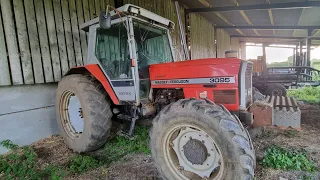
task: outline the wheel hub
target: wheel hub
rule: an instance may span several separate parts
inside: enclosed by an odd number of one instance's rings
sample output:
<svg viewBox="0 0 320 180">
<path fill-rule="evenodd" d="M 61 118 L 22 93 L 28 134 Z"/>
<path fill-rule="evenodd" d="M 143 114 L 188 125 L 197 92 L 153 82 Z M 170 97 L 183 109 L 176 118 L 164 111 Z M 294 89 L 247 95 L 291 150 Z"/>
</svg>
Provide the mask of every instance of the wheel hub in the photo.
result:
<svg viewBox="0 0 320 180">
<path fill-rule="evenodd" d="M 221 156 L 217 150 L 215 146 L 214 140 L 210 137 L 203 131 L 196 130 L 188 127 L 180 131 L 178 135 L 173 141 L 173 149 L 178 159 L 180 167 L 184 170 L 192 172 L 203 178 L 209 178 L 211 174 L 216 168 L 220 166 Z"/>
<path fill-rule="evenodd" d="M 201 141 L 195 139 L 191 139 L 183 146 L 184 154 L 188 161 L 189 161 L 193 164 L 200 165 L 202 165 L 205 160 L 206 160 L 208 155 L 207 150 L 205 146 Z"/>
<path fill-rule="evenodd" d="M 75 133 L 81 133 L 83 132 L 84 124 L 83 117 L 83 113 L 79 99 L 74 95 L 69 97 L 68 109 L 67 109 L 69 117 L 70 125 L 73 129 Z"/>
</svg>

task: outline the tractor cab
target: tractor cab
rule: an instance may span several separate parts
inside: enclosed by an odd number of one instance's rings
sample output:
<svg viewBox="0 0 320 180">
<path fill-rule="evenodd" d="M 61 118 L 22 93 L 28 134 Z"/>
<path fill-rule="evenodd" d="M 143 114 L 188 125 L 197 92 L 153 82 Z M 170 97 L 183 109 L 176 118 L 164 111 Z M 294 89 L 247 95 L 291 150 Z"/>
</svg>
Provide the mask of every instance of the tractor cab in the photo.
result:
<svg viewBox="0 0 320 180">
<path fill-rule="evenodd" d="M 149 96 L 150 82 L 149 65 L 167 62 L 173 62 L 174 58 L 170 36 L 170 29 L 172 29 L 174 24 L 171 21 L 144 9 L 130 4 L 128 4 L 108 12 L 102 12 L 99 18 L 94 19 L 82 25 L 82 29 L 89 33 L 88 52 L 88 56 L 85 64 L 98 64 L 110 83 L 111 88 L 114 92 L 120 104 L 133 104 L 138 105 L 143 101 L 147 101 Z M 109 17 L 108 27 L 104 27 L 105 20 L 107 22 Z"/>
</svg>

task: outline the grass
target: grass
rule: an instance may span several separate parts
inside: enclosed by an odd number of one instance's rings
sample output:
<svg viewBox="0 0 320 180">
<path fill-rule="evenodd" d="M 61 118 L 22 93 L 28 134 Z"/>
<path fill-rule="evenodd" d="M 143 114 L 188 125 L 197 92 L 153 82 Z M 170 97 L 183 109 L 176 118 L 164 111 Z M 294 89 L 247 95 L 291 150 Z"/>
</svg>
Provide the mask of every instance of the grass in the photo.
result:
<svg viewBox="0 0 320 180">
<path fill-rule="evenodd" d="M 108 164 L 119 159 L 124 156 L 130 154 L 134 153 L 138 153 L 151 154 L 151 152 L 149 148 L 149 137 L 148 133 L 149 129 L 148 127 L 136 127 L 135 130 L 135 139 L 131 140 L 125 137 L 119 136 L 118 136 L 111 140 L 106 143 L 104 147 L 104 159 L 105 163 Z"/>
<path fill-rule="evenodd" d="M 306 87 L 299 89 L 289 90 L 287 95 L 291 97 L 293 97 L 299 100 L 307 102 L 311 104 L 320 104 L 320 86 L 318 87 Z"/>
<path fill-rule="evenodd" d="M 300 150 L 288 149 L 273 145 L 267 148 L 264 154 L 264 157 L 261 163 L 263 167 L 268 167 L 276 169 L 287 170 L 294 170 L 311 172 L 311 173 L 316 171 L 316 167 L 314 163 L 309 159 L 305 151 L 304 150 Z"/>
<path fill-rule="evenodd" d="M 5 140 L 0 143 L 3 147 L 13 150 L 7 155 L 0 155 L 0 178 L 9 179 L 7 180 L 16 179 L 35 179 L 35 180 L 47 178 L 54 180 L 59 180 L 63 178 L 66 172 L 56 166 L 52 165 L 47 166 L 44 170 L 39 169 L 36 165 L 37 155 L 35 151 L 31 146 L 27 147 L 20 148 L 9 140 Z"/>
<path fill-rule="evenodd" d="M 135 153 L 141 153 L 150 154 L 151 152 L 148 146 L 149 142 L 148 127 L 137 127 L 135 130 L 135 138 L 131 140 L 121 136 L 117 136 L 107 142 L 103 148 L 102 153 L 98 156 L 87 154 L 82 155 L 78 154 L 73 155 L 65 166 L 53 164 L 49 165 L 41 169 L 38 163 L 38 156 L 35 150 L 32 146 L 20 147 L 14 144 L 9 140 L 2 141 L 0 145 L 12 151 L 5 155 L 0 155 L 0 179 L 6 179 L 10 180 L 13 179 L 38 180 L 43 179 L 60 180 L 69 175 L 83 173 L 89 170 L 103 166 L 108 167 L 111 162 L 119 161 L 124 155 Z"/>
</svg>

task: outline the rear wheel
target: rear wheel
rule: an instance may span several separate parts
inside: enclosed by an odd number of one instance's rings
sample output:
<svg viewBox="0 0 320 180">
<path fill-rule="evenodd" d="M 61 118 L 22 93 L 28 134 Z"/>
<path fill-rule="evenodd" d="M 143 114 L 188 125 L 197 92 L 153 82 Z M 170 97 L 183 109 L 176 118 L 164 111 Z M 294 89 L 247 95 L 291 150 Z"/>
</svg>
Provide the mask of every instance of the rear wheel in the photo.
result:
<svg viewBox="0 0 320 180">
<path fill-rule="evenodd" d="M 209 101 L 198 100 L 194 99 L 183 99 L 164 108 L 155 119 L 153 123 L 153 127 L 150 133 L 151 141 L 150 145 L 155 163 L 161 175 L 165 179 L 224 179 L 228 180 L 235 179 L 253 179 L 254 175 L 254 166 L 255 162 L 254 151 L 250 138 L 243 127 L 236 118 L 223 108 Z"/>
<path fill-rule="evenodd" d="M 56 110 L 57 120 L 61 135 L 64 139 L 67 145 L 76 152 L 85 152 L 97 149 L 105 143 L 108 137 L 111 126 L 111 121 L 112 113 L 110 107 L 110 103 L 101 84 L 96 81 L 89 76 L 77 75 L 70 75 L 63 78 L 59 83 L 56 95 Z"/>
<path fill-rule="evenodd" d="M 286 92 L 286 88 L 281 84 L 277 83 L 273 84 L 268 85 L 265 91 L 265 94 L 271 96 L 286 96 L 287 90 Z"/>
</svg>

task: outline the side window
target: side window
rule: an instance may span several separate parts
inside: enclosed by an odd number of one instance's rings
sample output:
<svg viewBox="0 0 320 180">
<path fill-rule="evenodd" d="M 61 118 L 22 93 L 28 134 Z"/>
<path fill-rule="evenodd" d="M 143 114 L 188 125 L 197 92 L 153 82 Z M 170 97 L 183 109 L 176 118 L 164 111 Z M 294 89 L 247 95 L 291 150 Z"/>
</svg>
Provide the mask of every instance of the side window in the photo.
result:
<svg viewBox="0 0 320 180">
<path fill-rule="evenodd" d="M 126 29 L 122 23 L 114 25 L 109 29 L 98 29 L 97 34 L 95 54 L 97 58 L 100 62 L 103 68 L 111 80 L 116 79 L 132 79 L 131 67 L 131 63 L 129 49 L 127 33 Z"/>
</svg>

